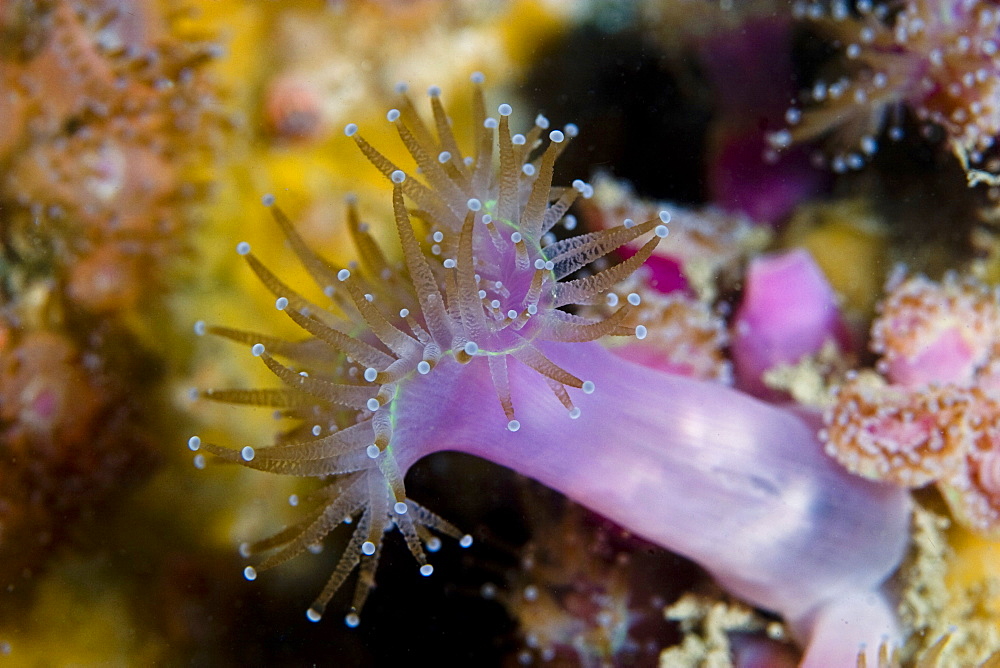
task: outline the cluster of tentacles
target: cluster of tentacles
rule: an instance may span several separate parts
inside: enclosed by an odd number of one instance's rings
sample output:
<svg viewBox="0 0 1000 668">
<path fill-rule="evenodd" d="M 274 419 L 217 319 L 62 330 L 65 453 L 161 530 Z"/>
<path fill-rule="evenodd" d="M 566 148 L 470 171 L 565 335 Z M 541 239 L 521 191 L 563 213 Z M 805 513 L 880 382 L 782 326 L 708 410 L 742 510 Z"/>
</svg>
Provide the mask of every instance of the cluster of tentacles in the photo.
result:
<svg viewBox="0 0 1000 668">
<path fill-rule="evenodd" d="M 1000 130 L 1000 109 L 997 104 L 996 72 L 1000 61 L 996 34 L 1000 19 L 995 3 L 987 0 L 904 0 L 897 2 L 816 2 L 810 0 L 793 3 L 793 13 L 827 35 L 837 53 L 832 70 L 816 80 L 786 114 L 787 128 L 771 135 L 772 146 L 781 150 L 794 143 L 826 136 L 833 152 L 829 165 L 836 173 L 861 168 L 878 149 L 881 134 L 892 140 L 902 139 L 905 115 L 907 109 L 928 135 L 942 134 L 952 148 L 978 163 L 991 148 Z"/>
<path fill-rule="evenodd" d="M 271 447 L 230 449 L 191 438 L 190 447 L 258 470 L 326 479 L 327 485 L 314 494 L 315 508 L 301 522 L 242 550 L 246 555 L 270 553 L 259 565 L 245 569 L 247 578 L 300 554 L 342 523 L 355 524 L 354 532 L 327 585 L 306 613 L 315 622 L 345 579 L 359 565 L 361 574 L 347 623 L 354 626 L 372 583 L 385 531 L 398 527 L 425 576 L 433 572 L 424 552 L 441 546 L 430 530 L 454 536 L 466 547 L 473 540 L 407 497 L 402 477 L 419 454 L 406 449 L 416 430 L 429 429 L 400 408 L 409 393 L 425 392 L 428 384 L 456 382 L 463 369 L 486 365 L 498 400 L 496 406 L 467 406 L 468 411 L 503 410 L 510 432 L 520 429 L 508 370 L 513 363 L 529 367 L 545 380 L 571 419 L 579 416 L 570 391 L 593 392 L 594 385 L 551 362 L 536 342 L 588 342 L 607 335 L 646 335 L 645 326 L 628 327 L 623 324 L 640 297 L 630 293 L 620 308 L 602 320 L 585 319 L 560 308 L 594 302 L 643 263 L 666 232 L 669 215 L 558 241 L 551 232 L 578 196 L 589 197 L 593 188 L 579 180 L 569 188 L 552 187 L 554 162 L 577 131 L 575 125 L 547 132 L 548 144 L 541 148 L 549 122 L 541 115 L 527 134 L 510 133 L 510 105 L 499 105 L 499 118 L 487 116 L 479 74 L 473 76 L 473 152 L 463 156 L 436 88 L 430 90 L 434 129 L 424 122 L 402 90 L 398 108 L 387 113 L 425 182 L 413 178 L 364 140 L 352 123 L 344 131 L 393 185 L 393 211 L 404 262 L 394 262 L 374 240 L 352 206 L 347 220 L 360 260 L 349 268 L 333 265 L 308 247 L 270 196 L 265 198 L 294 252 L 333 306 L 320 306 L 281 281 L 242 243 L 237 250 L 276 298 L 276 306 L 311 336 L 295 342 L 255 333 L 197 323 L 198 333 L 210 332 L 247 345 L 285 385 L 281 389 L 209 390 L 203 396 L 216 401 L 274 407 L 298 423 Z M 626 260 L 593 274 L 577 273 L 621 246 L 651 232 L 655 236 Z M 195 465 L 205 465 L 200 452 Z"/>
</svg>

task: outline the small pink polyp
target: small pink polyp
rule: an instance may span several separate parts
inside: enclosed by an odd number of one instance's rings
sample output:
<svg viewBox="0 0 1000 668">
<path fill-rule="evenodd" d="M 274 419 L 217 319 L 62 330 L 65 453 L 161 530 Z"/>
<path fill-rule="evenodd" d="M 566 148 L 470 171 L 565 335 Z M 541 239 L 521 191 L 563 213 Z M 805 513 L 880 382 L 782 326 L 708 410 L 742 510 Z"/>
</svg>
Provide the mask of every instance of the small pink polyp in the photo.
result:
<svg viewBox="0 0 1000 668">
<path fill-rule="evenodd" d="M 804 356 L 818 352 L 827 341 L 834 341 L 843 349 L 849 349 L 849 338 L 838 309 L 834 292 L 810 254 L 804 250 L 797 250 L 759 257 L 752 261 L 748 269 L 744 294 L 733 324 L 732 353 L 738 387 L 758 396 L 773 399 L 778 393 L 767 388 L 762 379 L 763 372 L 783 363 L 795 363 Z"/>
</svg>

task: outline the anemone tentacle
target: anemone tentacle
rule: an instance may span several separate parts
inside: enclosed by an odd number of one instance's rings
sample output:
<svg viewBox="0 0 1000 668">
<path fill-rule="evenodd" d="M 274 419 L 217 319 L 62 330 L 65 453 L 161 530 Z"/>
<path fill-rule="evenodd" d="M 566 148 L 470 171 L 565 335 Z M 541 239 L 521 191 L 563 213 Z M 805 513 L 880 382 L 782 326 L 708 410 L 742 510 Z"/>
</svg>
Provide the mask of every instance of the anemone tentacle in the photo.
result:
<svg viewBox="0 0 1000 668">
<path fill-rule="evenodd" d="M 394 263 L 362 225 L 353 201 L 348 206 L 347 227 L 360 259 L 356 268 L 338 267 L 311 250 L 270 195 L 264 199 L 297 258 L 333 305 L 324 309 L 282 281 L 242 243 L 239 249 L 250 268 L 277 299 L 276 306 L 311 337 L 297 342 L 220 327 L 205 330 L 253 347 L 253 352 L 284 385 L 285 389 L 209 390 L 202 395 L 215 401 L 275 407 L 302 424 L 270 447 L 234 450 L 198 441 L 200 450 L 260 470 L 297 476 L 334 477 L 333 492 L 319 498 L 317 509 L 301 523 L 249 548 L 252 553 L 276 551 L 251 573 L 278 565 L 318 541 L 346 520 L 356 518 L 354 534 L 325 589 L 308 610 L 314 621 L 353 569 L 362 569 L 349 622 L 354 622 L 371 585 L 384 531 L 398 527 L 426 576 L 430 573 L 422 544 L 433 537 L 428 529 L 463 538 L 456 528 L 407 499 L 399 454 L 408 444 L 399 432 L 396 398 L 416 379 L 432 374 L 444 359 L 464 365 L 487 365 L 497 404 L 510 432 L 518 429 L 517 393 L 508 380 L 514 364 L 542 376 L 554 395 L 551 400 L 575 418 L 578 414 L 569 391 L 588 390 L 588 383 L 549 360 L 536 343 L 592 341 L 606 335 L 632 335 L 635 330 L 622 326 L 631 304 L 598 321 L 557 310 L 561 306 L 589 303 L 639 266 L 667 231 L 668 216 L 559 243 L 547 236 L 577 197 L 592 192 L 582 181 L 570 189 L 552 187 L 554 164 L 578 129 L 550 130 L 545 148 L 541 139 L 550 122 L 540 115 L 526 135 L 510 133 L 510 105 L 499 105 L 499 118 L 487 118 L 479 77 L 474 77 L 473 115 L 480 118 L 473 134 L 474 153 L 464 158 L 436 89 L 430 91 L 434 125 L 426 125 L 405 93 L 387 115 L 426 183 L 419 182 L 366 141 L 353 123 L 344 130 L 370 162 L 390 180 L 396 229 L 403 263 Z M 562 280 L 625 244 L 654 232 L 637 256 L 584 278 Z M 429 236 L 422 239 L 410 213 L 429 219 Z"/>
</svg>

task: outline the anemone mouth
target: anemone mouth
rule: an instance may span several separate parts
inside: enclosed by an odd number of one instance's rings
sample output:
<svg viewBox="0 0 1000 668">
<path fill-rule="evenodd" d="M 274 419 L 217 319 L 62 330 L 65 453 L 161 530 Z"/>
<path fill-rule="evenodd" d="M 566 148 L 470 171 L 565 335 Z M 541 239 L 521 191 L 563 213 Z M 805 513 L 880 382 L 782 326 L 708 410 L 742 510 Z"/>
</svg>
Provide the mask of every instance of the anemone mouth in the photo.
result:
<svg viewBox="0 0 1000 668">
<path fill-rule="evenodd" d="M 273 274 L 243 242 L 236 249 L 276 299 L 275 306 L 310 335 L 299 342 L 198 322 L 195 333 L 212 333 L 248 346 L 283 384 L 283 388 L 207 390 L 201 396 L 220 402 L 271 407 L 298 423 L 269 447 L 230 449 L 191 438 L 190 447 L 257 470 L 325 479 L 328 483 L 313 495 L 314 509 L 300 522 L 241 551 L 246 555 L 269 554 L 250 574 L 281 564 L 317 543 L 343 522 L 354 524 L 354 533 L 324 590 L 309 609 L 308 619 L 318 620 L 331 597 L 355 568 L 361 569 L 348 624 L 353 625 L 371 587 L 385 531 L 399 528 L 425 576 L 432 572 L 423 548 L 437 540 L 431 530 L 454 537 L 466 548 L 472 539 L 407 497 L 399 462 L 409 443 L 396 424 L 402 417 L 395 400 L 412 382 L 446 382 L 455 375 L 434 373 L 438 364 L 485 365 L 509 432 L 520 429 L 507 365 L 522 364 L 542 377 L 572 419 L 580 416 L 569 391 L 593 392 L 593 383 L 572 374 L 550 360 L 535 342 L 588 342 L 607 335 L 644 336 L 646 331 L 622 325 L 635 303 L 630 299 L 601 321 L 584 318 L 560 309 L 569 305 L 594 303 L 642 264 L 667 232 L 668 212 L 651 220 L 556 241 L 550 230 L 562 220 L 577 196 L 590 197 L 593 188 L 579 180 L 569 188 L 552 187 L 553 165 L 578 128 L 549 131 L 545 146 L 542 137 L 550 122 L 540 115 L 526 134 L 510 134 L 510 105 L 499 105 L 499 118 L 486 116 L 480 75 L 474 75 L 472 155 L 463 156 L 437 91 L 430 91 L 434 130 L 424 122 L 405 93 L 388 115 L 424 181 L 413 178 L 369 144 L 351 123 L 344 132 L 392 184 L 393 215 L 403 262 L 393 262 L 361 223 L 353 202 L 348 203 L 347 223 L 359 260 L 349 268 L 335 265 L 311 250 L 270 195 L 263 198 L 297 257 L 333 306 L 320 306 Z M 651 233 L 652 237 L 631 257 L 598 272 L 567 281 L 567 277 L 627 243 Z"/>
</svg>

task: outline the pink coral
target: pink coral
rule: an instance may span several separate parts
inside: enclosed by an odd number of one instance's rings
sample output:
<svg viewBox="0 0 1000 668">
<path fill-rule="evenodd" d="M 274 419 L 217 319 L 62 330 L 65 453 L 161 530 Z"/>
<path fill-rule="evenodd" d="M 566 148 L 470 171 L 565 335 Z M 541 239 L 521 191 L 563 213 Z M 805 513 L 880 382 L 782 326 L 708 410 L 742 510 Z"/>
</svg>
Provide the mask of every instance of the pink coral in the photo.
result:
<svg viewBox="0 0 1000 668">
<path fill-rule="evenodd" d="M 876 379 L 855 380 L 838 387 L 834 406 L 827 412 L 825 436 L 828 453 L 851 471 L 869 478 L 890 481 L 910 488 L 936 483 L 961 522 L 979 531 L 992 533 L 1000 530 L 1000 488 L 998 474 L 1000 458 L 1000 401 L 976 388 L 965 388 L 953 385 L 929 386 L 917 391 L 886 385 Z"/>
<path fill-rule="evenodd" d="M 628 221 L 647 219 L 665 207 L 669 208 L 671 219 L 671 243 L 658 246 L 646 267 L 651 273 L 648 283 L 661 292 L 670 292 L 690 287 L 701 294 L 712 293 L 714 284 L 722 274 L 732 272 L 748 254 L 763 248 L 770 234 L 744 214 L 727 212 L 718 207 L 691 209 L 638 199 L 627 182 L 614 180 L 606 175 L 599 175 L 595 180 L 593 198 L 583 203 L 584 216 L 590 226 L 600 228 L 616 227 Z M 638 249 L 635 243 L 624 248 L 624 256 Z"/>
<path fill-rule="evenodd" d="M 991 399 L 982 401 L 980 421 L 974 425 L 964 467 L 942 481 L 939 486 L 953 511 L 961 521 L 979 531 L 997 535 L 1000 531 L 1000 402 Z"/>
<path fill-rule="evenodd" d="M 899 386 L 887 385 L 877 377 L 861 376 L 848 381 L 836 389 L 835 402 L 826 419 L 827 452 L 853 472 L 874 479 L 887 480 L 910 487 L 918 487 L 944 478 L 960 469 L 967 450 L 970 432 L 983 423 L 982 394 L 947 386 L 930 388 L 920 392 L 913 392 Z"/>
<path fill-rule="evenodd" d="M 878 368 L 892 383 L 914 389 L 932 383 L 954 383 L 967 386 L 981 373 L 987 372 L 1000 351 L 1000 308 L 995 291 L 971 279 L 961 279 L 952 273 L 939 283 L 920 276 L 903 279 L 901 275 L 889 282 L 887 298 L 879 305 L 880 317 L 873 323 L 871 349 L 882 356 Z"/>
<path fill-rule="evenodd" d="M 79 354 L 74 345 L 64 336 L 43 332 L 35 332 L 25 337 L 19 344 L 0 351 L 0 424 L 4 425 L 4 443 L 7 447 L 37 439 L 50 444 L 60 443 L 64 447 L 73 447 L 87 440 L 103 404 L 98 387 L 88 379 L 79 361 Z"/>
<path fill-rule="evenodd" d="M 897 276 L 890 281 L 889 293 L 872 328 L 872 349 L 882 354 L 877 367 L 889 381 L 870 371 L 852 376 L 835 391 L 834 400 L 826 415 L 826 451 L 850 470 L 864 476 L 912 487 L 936 483 L 961 521 L 982 532 L 1000 531 L 1000 488 L 997 484 L 997 458 L 1000 451 L 1000 396 L 998 389 L 996 355 L 1000 345 L 1000 302 L 996 292 L 971 279 L 948 276 L 942 282 Z"/>
<path fill-rule="evenodd" d="M 835 342 L 842 350 L 850 350 L 849 336 L 840 315 L 835 294 L 818 266 L 806 250 L 795 250 L 784 253 L 758 257 L 752 260 L 746 274 L 744 293 L 733 322 L 732 353 L 738 387 L 759 396 L 774 397 L 779 395 L 766 387 L 762 378 L 764 372 L 782 363 L 795 363 L 805 356 L 819 351 L 827 341 Z"/>
<path fill-rule="evenodd" d="M 277 76 L 268 84 L 264 94 L 263 115 L 269 130 L 277 137 L 292 140 L 314 139 L 323 132 L 322 101 L 319 93 L 306 77 L 291 75 Z"/>
<path fill-rule="evenodd" d="M 104 339 L 106 332 L 93 332 L 90 342 L 97 347 L 82 348 L 65 333 L 54 331 L 19 331 L 0 324 L 0 540 L 0 581 L 10 587 L 41 566 L 52 545 L 69 534 L 81 512 L 121 492 L 130 480 L 140 480 L 151 460 L 149 440 L 137 429 L 137 396 L 143 396 L 139 379 L 131 378 L 128 386 L 108 370 L 108 347 L 125 345 L 125 341 Z"/>
<path fill-rule="evenodd" d="M 665 295 L 647 284 L 647 268 L 643 267 L 632 280 L 627 281 L 615 292 L 607 294 L 607 311 L 624 299 L 638 302 L 638 307 L 626 323 L 632 326 L 643 326 L 646 333 L 642 339 L 616 339 L 609 343 L 612 352 L 625 360 L 651 368 L 688 377 L 732 384 L 732 367 L 725 354 L 725 349 L 729 343 L 728 332 L 722 317 L 714 309 L 681 291 L 675 291 Z"/>
</svg>

